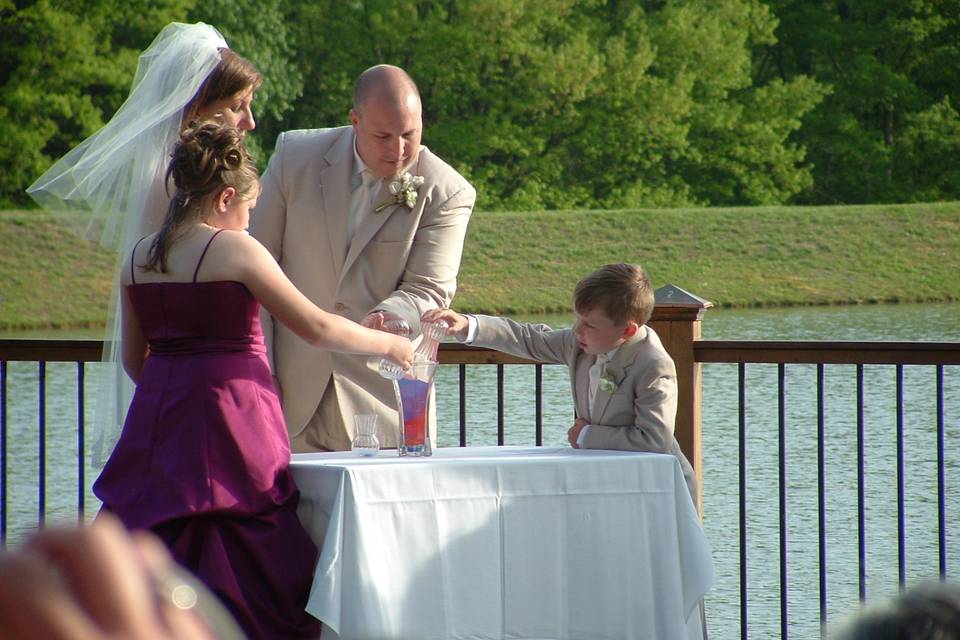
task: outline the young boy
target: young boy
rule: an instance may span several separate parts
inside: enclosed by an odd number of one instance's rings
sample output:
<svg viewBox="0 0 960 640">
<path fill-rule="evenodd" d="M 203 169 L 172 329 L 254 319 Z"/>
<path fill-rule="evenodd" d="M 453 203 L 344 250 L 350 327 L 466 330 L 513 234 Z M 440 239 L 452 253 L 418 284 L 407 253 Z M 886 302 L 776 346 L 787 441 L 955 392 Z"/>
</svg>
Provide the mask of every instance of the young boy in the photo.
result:
<svg viewBox="0 0 960 640">
<path fill-rule="evenodd" d="M 424 320 L 445 320 L 449 325 L 448 332 L 460 341 L 547 363 L 564 364 L 569 368 L 576 409 L 576 420 L 568 432 L 569 443 L 576 448 L 615 449 L 674 454 L 678 458 L 691 495 L 696 496 L 696 480 L 693 470 L 674 437 L 674 426 L 677 404 L 677 387 L 675 366 L 656 333 L 646 325 L 654 308 L 654 294 L 646 273 L 639 265 L 619 263 L 606 265 L 577 282 L 573 297 L 576 322 L 573 329 L 553 330 L 546 325 L 522 324 L 509 319 L 481 315 L 467 316 L 448 309 L 430 310 L 423 315 Z"/>
</svg>

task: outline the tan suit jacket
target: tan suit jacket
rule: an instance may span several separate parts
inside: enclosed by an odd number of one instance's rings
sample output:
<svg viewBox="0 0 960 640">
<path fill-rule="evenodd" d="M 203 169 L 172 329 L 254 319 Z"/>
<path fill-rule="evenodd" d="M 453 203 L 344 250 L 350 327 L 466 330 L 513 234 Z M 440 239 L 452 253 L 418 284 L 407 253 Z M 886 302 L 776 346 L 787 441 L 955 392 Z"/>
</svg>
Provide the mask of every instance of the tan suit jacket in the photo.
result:
<svg viewBox="0 0 960 640">
<path fill-rule="evenodd" d="M 564 364 L 568 367 L 577 416 L 591 424 L 583 443 L 584 448 L 626 450 L 672 454 L 678 458 L 691 495 L 696 496 L 696 475 L 674 436 L 674 427 L 677 405 L 677 385 L 675 365 L 654 330 L 646 326 L 641 327 L 635 336 L 622 344 L 606 367 L 617 387 L 613 394 L 598 387 L 592 407 L 589 403 L 589 371 L 597 356 L 585 353 L 580 347 L 574 331 L 570 329 L 556 330 L 541 324 L 521 324 L 506 318 L 477 315 L 477 336 L 471 344 L 497 350 L 546 363 Z"/>
<path fill-rule="evenodd" d="M 414 209 L 392 204 L 379 213 L 370 213 L 356 230 L 353 242 L 347 246 L 355 140 L 351 126 L 329 129 L 289 131 L 281 135 L 262 181 L 262 192 L 251 215 L 250 232 L 270 250 L 294 285 L 319 307 L 359 322 L 373 310 L 389 311 L 403 317 L 418 334 L 420 315 L 428 309 L 449 306 L 454 295 L 466 229 L 476 196 L 474 188 L 458 173 L 423 146 L 411 174 L 425 177 Z M 353 433 L 352 416 L 357 413 L 379 413 L 382 445 L 396 447 L 396 402 L 392 384 L 378 375 L 376 358 L 333 353 L 309 345 L 280 323 L 264 322 L 269 354 L 282 391 L 284 412 L 291 437 L 301 433 L 314 413 L 332 376 L 347 433 Z M 386 180 L 373 202 L 386 202 L 390 197 Z"/>
</svg>

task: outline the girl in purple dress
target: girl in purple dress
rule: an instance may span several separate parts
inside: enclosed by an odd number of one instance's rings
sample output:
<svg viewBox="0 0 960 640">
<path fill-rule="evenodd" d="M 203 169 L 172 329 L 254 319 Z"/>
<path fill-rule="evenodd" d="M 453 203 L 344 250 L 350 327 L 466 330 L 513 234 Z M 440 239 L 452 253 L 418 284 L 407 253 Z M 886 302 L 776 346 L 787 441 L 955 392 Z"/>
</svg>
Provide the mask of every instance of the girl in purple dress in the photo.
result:
<svg viewBox="0 0 960 640">
<path fill-rule="evenodd" d="M 304 339 L 303 349 L 319 348 L 388 358 L 407 368 L 413 355 L 407 339 L 368 329 L 316 307 L 291 284 L 267 250 L 244 231 L 259 190 L 258 174 L 243 144 L 242 132 L 227 125 L 208 123 L 186 129 L 174 150 L 168 173 L 177 189 L 160 230 L 138 241 L 122 271 L 122 354 L 124 367 L 137 386 L 120 438 L 93 491 L 131 529 L 150 529 L 164 540 L 176 559 L 219 595 L 251 638 L 298 638 L 319 636 L 319 622 L 304 611 L 317 551 L 296 517 L 298 493 L 288 469 L 290 454 L 287 432 L 267 357 L 259 317 L 260 305 Z"/>
</svg>

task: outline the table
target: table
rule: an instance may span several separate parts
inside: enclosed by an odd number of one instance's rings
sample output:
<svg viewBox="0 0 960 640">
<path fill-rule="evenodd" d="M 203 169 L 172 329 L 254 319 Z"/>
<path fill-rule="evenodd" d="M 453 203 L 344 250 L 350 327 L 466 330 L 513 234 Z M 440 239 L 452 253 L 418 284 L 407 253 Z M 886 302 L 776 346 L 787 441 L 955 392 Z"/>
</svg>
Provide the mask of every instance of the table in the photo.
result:
<svg viewBox="0 0 960 640">
<path fill-rule="evenodd" d="M 324 640 L 333 630 L 344 640 L 368 638 L 416 640 L 483 639 L 667 639 L 700 637 L 699 603 L 714 580 L 709 547 L 676 459 L 669 455 L 562 448 L 477 447 L 437 449 L 431 458 L 400 458 L 394 449 L 366 459 L 349 452 L 293 455 L 292 470 L 302 495 L 298 514 L 321 551 L 307 610 L 325 623 Z"/>
</svg>

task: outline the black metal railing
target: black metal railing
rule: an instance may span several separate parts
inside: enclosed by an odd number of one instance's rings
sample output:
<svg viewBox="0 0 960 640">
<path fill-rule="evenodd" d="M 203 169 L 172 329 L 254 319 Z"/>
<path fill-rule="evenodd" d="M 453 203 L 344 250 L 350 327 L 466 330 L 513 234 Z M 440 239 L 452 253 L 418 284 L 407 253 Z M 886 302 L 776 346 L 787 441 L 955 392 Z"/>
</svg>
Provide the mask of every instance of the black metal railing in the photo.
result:
<svg viewBox="0 0 960 640">
<path fill-rule="evenodd" d="M 824 370 L 827 365 L 856 365 L 857 578 L 859 599 L 866 602 L 867 573 L 865 465 L 864 367 L 868 365 L 892 365 L 895 378 L 895 465 L 897 540 L 896 547 L 898 588 L 902 590 L 907 584 L 904 449 L 904 365 L 934 367 L 936 404 L 936 443 L 938 568 L 940 579 L 947 579 L 947 540 L 944 447 L 945 428 L 944 366 L 960 364 L 960 344 L 946 343 L 769 342 L 698 341 L 694 344 L 695 360 L 701 363 L 725 363 L 738 365 L 738 393 L 740 612 L 740 638 L 748 638 L 749 579 L 747 549 L 747 365 L 775 364 L 777 368 L 777 455 L 780 639 L 786 640 L 790 633 L 788 564 L 789 546 L 787 519 L 787 469 L 786 368 L 795 365 L 816 365 L 817 506 L 818 586 L 821 637 L 826 637 L 828 616 L 826 520 Z"/>
<path fill-rule="evenodd" d="M 795 365 L 816 366 L 816 434 L 818 598 L 821 634 L 825 634 L 828 612 L 827 555 L 827 514 L 825 456 L 825 368 L 834 365 L 855 365 L 856 429 L 857 591 L 862 602 L 867 598 L 864 378 L 865 365 L 892 365 L 896 382 L 895 421 L 896 425 L 897 579 L 901 588 L 907 584 L 906 565 L 904 439 L 904 367 L 910 365 L 933 367 L 936 399 L 936 443 L 938 568 L 940 577 L 948 576 L 945 457 L 945 368 L 960 365 L 960 344 L 827 342 L 697 341 L 692 344 L 696 363 L 724 363 L 737 366 L 738 476 L 740 638 L 748 638 L 750 579 L 748 551 L 747 413 L 748 367 L 760 364 L 776 364 L 777 394 L 777 486 L 780 637 L 786 640 L 791 631 L 789 564 L 790 555 L 787 516 L 790 494 L 787 478 L 787 370 Z M 48 362 L 74 362 L 77 368 L 77 518 L 84 520 L 85 364 L 100 360 L 100 341 L 56 341 L 0 340 L 0 513 L 0 542 L 6 542 L 8 523 L 7 503 L 8 451 L 8 361 L 37 362 L 39 463 L 37 473 L 38 521 L 42 526 L 46 509 L 46 379 Z M 504 364 L 529 364 L 535 366 L 536 445 L 543 444 L 543 365 L 488 350 L 443 343 L 440 352 L 441 364 L 458 367 L 460 446 L 467 445 L 467 367 L 475 365 L 496 366 L 497 444 L 504 444 Z M 960 407 L 949 409 L 960 414 Z"/>
</svg>

